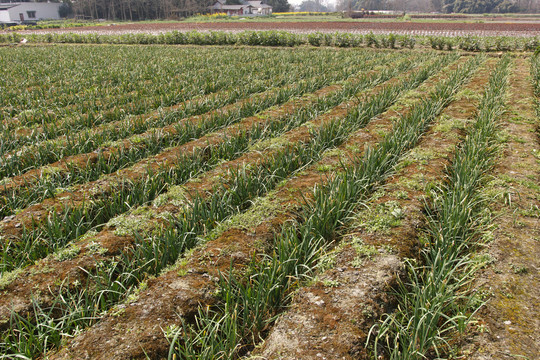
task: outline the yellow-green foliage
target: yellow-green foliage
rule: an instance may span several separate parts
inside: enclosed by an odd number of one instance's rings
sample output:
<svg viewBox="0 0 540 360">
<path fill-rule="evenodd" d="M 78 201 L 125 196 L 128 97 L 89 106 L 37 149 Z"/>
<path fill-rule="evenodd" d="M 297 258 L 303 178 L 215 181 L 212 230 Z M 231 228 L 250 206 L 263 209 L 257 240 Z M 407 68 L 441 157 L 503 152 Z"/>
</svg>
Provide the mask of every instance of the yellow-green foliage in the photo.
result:
<svg viewBox="0 0 540 360">
<path fill-rule="evenodd" d="M 373 232 L 380 231 L 385 232 L 392 228 L 400 225 L 402 220 L 405 216 L 404 212 L 397 201 L 389 201 L 385 203 L 379 204 L 373 209 L 368 209 L 363 211 L 358 214 L 354 221 L 355 225 L 365 229 L 369 232 Z"/>
<path fill-rule="evenodd" d="M 158 196 L 153 202 L 154 207 L 160 207 L 166 205 L 172 205 L 178 207 L 187 205 L 187 201 L 188 197 L 184 187 L 182 186 L 172 186 L 167 192 Z"/>
<path fill-rule="evenodd" d="M 377 248 L 371 245 L 366 245 L 362 239 L 354 236 L 351 240 L 351 245 L 357 254 L 355 258 L 352 260 L 351 265 L 354 267 L 361 267 L 365 259 L 370 259 L 379 253 L 378 252 Z"/>
<path fill-rule="evenodd" d="M 273 217 L 281 211 L 285 211 L 283 207 L 273 200 L 273 193 L 270 193 L 268 196 L 255 199 L 251 207 L 248 211 L 236 215 L 218 225 L 207 237 L 207 239 L 213 239 L 218 237 L 223 233 L 231 228 L 252 229 Z"/>
<path fill-rule="evenodd" d="M 4 273 L 0 276 L 0 290 L 2 290 L 14 281 L 23 270 L 24 269 L 19 268 L 10 272 Z"/>
<path fill-rule="evenodd" d="M 58 261 L 62 261 L 69 260 L 73 258 L 80 253 L 81 248 L 77 246 L 73 244 L 73 245 L 67 247 L 61 250 L 54 254 L 54 258 Z"/>
<path fill-rule="evenodd" d="M 147 233 L 151 228 L 152 224 L 151 220 L 160 217 L 150 207 L 139 207 L 135 211 L 120 215 L 110 220 L 107 225 L 114 228 L 114 234 L 118 236 L 128 236 L 136 234 L 136 233 L 141 234 Z"/>
</svg>

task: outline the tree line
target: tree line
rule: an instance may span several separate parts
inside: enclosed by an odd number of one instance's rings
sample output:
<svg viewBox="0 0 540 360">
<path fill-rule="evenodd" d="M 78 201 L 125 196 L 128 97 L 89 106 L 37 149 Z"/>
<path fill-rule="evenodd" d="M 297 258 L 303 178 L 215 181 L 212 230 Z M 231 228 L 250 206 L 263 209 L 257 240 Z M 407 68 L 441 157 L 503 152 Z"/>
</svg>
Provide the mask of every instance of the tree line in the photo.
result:
<svg viewBox="0 0 540 360">
<path fill-rule="evenodd" d="M 48 0 L 63 3 L 60 12 L 62 17 L 73 17 L 85 19 L 127 20 L 131 21 L 153 19 L 179 19 L 206 12 L 209 6 L 213 5 L 216 0 Z M 341 11 L 362 10 L 384 10 L 429 12 L 456 13 L 483 13 L 540 12 L 540 0 L 535 0 L 337 0 L 336 10 Z M 319 0 L 306 0 L 299 8 L 304 11 L 332 11 L 328 2 Z M 265 0 L 264 2 L 272 6 L 274 12 L 290 11 L 291 7 L 287 0 Z M 228 4 L 241 3 L 245 0 L 228 0 Z M 28 2 L 33 0 L 19 0 L 16 2 Z M 38 0 L 38 2 L 47 2 L 47 0 Z"/>
<path fill-rule="evenodd" d="M 214 4 L 216 0 L 48 0 L 51 2 L 61 2 L 63 4 L 60 10 L 62 17 L 73 16 L 77 18 L 90 19 L 127 20 L 133 21 L 137 20 L 158 19 L 179 19 L 206 12 L 209 6 Z M 273 6 L 273 12 L 285 11 L 289 11 L 290 5 L 287 0 L 267 0 L 263 2 Z M 17 2 L 28 2 L 32 0 L 22 0 Z M 234 0 L 228 0 L 228 4 L 234 3 Z M 47 2 L 47 0 L 40 0 L 37 2 Z"/>
<path fill-rule="evenodd" d="M 410 11 L 430 12 L 453 13 L 496 13 L 527 12 L 532 13 L 540 11 L 540 1 L 536 0 L 338 0 L 337 9 L 345 11 L 350 10 L 381 10 Z"/>
</svg>

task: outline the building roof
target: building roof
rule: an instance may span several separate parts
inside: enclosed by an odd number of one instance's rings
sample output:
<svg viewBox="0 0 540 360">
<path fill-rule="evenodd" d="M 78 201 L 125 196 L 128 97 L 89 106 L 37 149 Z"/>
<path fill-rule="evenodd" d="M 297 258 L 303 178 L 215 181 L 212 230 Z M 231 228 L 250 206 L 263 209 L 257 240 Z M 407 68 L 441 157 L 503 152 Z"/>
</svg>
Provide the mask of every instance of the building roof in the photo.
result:
<svg viewBox="0 0 540 360">
<path fill-rule="evenodd" d="M 252 7 L 254 6 L 247 4 L 249 5 L 223 5 L 220 7 L 216 7 L 215 4 L 213 8 L 225 10 L 239 10 L 243 8 L 247 8 Z"/>
<path fill-rule="evenodd" d="M 235 5 L 226 5 L 224 0 L 215 0 L 217 1 L 213 4 L 215 5 L 209 7 L 210 9 L 223 10 L 236 10 L 252 8 L 258 8 L 260 9 L 265 8 L 269 8 L 271 9 L 272 7 L 266 4 L 263 4 L 262 1 L 247 1 L 247 4 Z"/>
<path fill-rule="evenodd" d="M 0 10 L 6 10 L 19 5 L 21 4 L 17 3 L 0 3 Z"/>
<path fill-rule="evenodd" d="M 46 6 L 59 6 L 62 4 L 60 3 L 40 2 L 16 2 L 4 3 L 0 2 L 0 10 L 5 10 L 18 6 L 23 5 L 27 5 L 32 4 L 37 5 L 41 7 Z M 219 1 L 223 1 L 221 0 L 216 0 Z"/>
</svg>

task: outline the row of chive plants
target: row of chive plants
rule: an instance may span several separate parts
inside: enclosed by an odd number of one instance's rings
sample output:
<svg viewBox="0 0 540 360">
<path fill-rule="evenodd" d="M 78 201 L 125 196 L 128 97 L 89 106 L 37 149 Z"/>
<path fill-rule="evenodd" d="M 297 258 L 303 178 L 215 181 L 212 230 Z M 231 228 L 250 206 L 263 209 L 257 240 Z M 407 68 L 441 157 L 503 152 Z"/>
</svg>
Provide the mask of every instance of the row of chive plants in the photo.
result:
<svg viewBox="0 0 540 360">
<path fill-rule="evenodd" d="M 216 61 L 219 55 L 216 50 L 203 50 L 197 54 L 189 50 L 174 50 L 161 47 L 142 52 L 131 48 L 108 48 L 92 46 L 88 48 L 72 48 L 62 47 L 55 49 L 46 48 L 12 49 L 4 48 L 0 50 L 0 59 L 10 67 L 2 70 L 2 86 L 7 90 L 0 95 L 0 106 L 5 121 L 11 116 L 18 116 L 23 124 L 31 124 L 35 121 L 40 122 L 33 114 L 49 110 L 62 114 L 96 112 L 113 107 L 133 104 L 139 107 L 139 111 L 145 111 L 147 106 L 155 107 L 175 103 L 191 94 L 209 93 L 229 85 L 231 80 L 227 81 L 226 74 L 244 65 L 265 61 L 263 52 L 245 51 L 245 60 L 241 62 L 235 54 L 239 51 L 224 51 L 224 63 Z M 213 66 L 218 73 L 208 75 L 203 69 Z M 221 71 L 224 77 L 221 81 Z"/>
<path fill-rule="evenodd" d="M 137 105 L 166 106 L 176 103 L 190 94 L 210 93 L 227 85 L 218 74 L 222 71 L 229 71 L 259 63 L 279 65 L 280 60 L 289 60 L 294 63 L 300 61 L 294 57 L 281 55 L 277 50 L 275 61 L 264 57 L 264 52 L 256 49 L 241 49 L 242 57 L 238 57 L 238 48 L 220 51 L 216 49 L 206 49 L 196 52 L 191 49 L 173 49 L 165 47 L 156 47 L 143 52 L 135 48 L 91 46 L 87 48 L 72 48 L 63 46 L 54 49 L 38 47 L 32 48 L 3 48 L 0 52 L 0 58 L 11 66 L 11 71 L 4 70 L 2 85 L 6 87 L 6 92 L 1 95 L 1 107 L 7 115 L 13 116 L 29 110 L 28 115 L 37 110 L 49 107 L 57 111 L 91 112 L 133 103 Z M 203 70 L 212 66 L 218 73 L 208 74 Z M 220 63 L 220 54 L 224 61 Z M 41 64 L 34 67 L 30 64 Z"/>
<path fill-rule="evenodd" d="M 334 73 L 328 73 L 325 78 L 321 77 L 313 79 L 313 83 L 303 82 L 291 87 L 280 89 L 272 96 L 263 97 L 258 106 L 252 102 L 247 102 L 239 108 L 208 117 L 198 124 L 189 122 L 176 125 L 174 132 L 151 134 L 147 138 L 138 140 L 133 146 L 125 145 L 120 147 L 117 152 L 107 156 L 100 154 L 96 162 L 82 167 L 68 166 L 66 171 L 46 171 L 33 183 L 3 191 L 1 215 L 5 216 L 13 214 L 17 209 L 26 207 L 34 203 L 38 203 L 48 197 L 54 196 L 58 189 L 77 184 L 95 180 L 99 177 L 130 165 L 147 156 L 155 154 L 170 146 L 176 146 L 236 122 L 247 116 L 250 116 L 270 106 L 282 103 L 291 97 L 299 95 L 315 90 L 332 81 L 345 79 L 351 74 L 371 68 L 377 64 L 383 62 L 384 57 L 378 58 L 375 63 L 369 62 L 351 68 L 341 69 Z M 354 88 L 354 81 L 345 87 L 345 93 L 351 94 Z M 410 66 L 411 62 L 407 60 L 401 63 L 402 66 Z M 357 57 L 363 60 L 371 59 L 371 55 Z"/>
<path fill-rule="evenodd" d="M 195 173 L 207 170 L 218 162 L 217 157 L 206 160 L 208 149 L 201 148 L 192 154 L 180 156 L 177 162 L 159 171 L 150 173 L 136 182 L 128 179 L 123 179 L 115 191 L 104 198 L 97 199 L 78 207 L 69 206 L 57 212 L 52 212 L 43 224 L 33 224 L 28 230 L 24 228 L 20 239 L 5 239 L 1 252 L 3 260 L 2 272 L 9 271 L 32 262 L 63 246 L 93 227 L 106 223 L 110 218 L 131 208 L 152 200 L 170 186 L 184 182 Z M 362 81 L 346 84 L 342 90 L 320 99 L 308 109 L 299 109 L 282 119 L 271 119 L 261 125 L 256 125 L 234 137 L 223 139 L 225 143 L 233 143 L 234 151 L 225 153 L 224 159 L 235 157 L 246 150 L 253 141 L 274 136 L 288 129 L 291 124 L 297 125 L 299 120 L 305 122 L 310 118 L 335 106 L 367 87 L 385 80 L 414 65 L 415 63 L 407 60 L 390 69 L 383 70 L 375 76 L 366 76 Z"/>
<path fill-rule="evenodd" d="M 194 320 L 183 319 L 183 324 L 171 340 L 169 359 L 227 359 L 243 354 L 261 338 L 263 332 L 273 321 L 288 299 L 292 290 L 312 273 L 323 250 L 335 237 L 337 229 L 357 208 L 359 202 L 363 200 L 387 178 L 403 154 L 415 145 L 432 121 L 449 103 L 457 91 L 479 64 L 479 58 L 474 58 L 454 72 L 450 74 L 448 80 L 439 84 L 429 97 L 396 123 L 392 132 L 374 149 L 368 149 L 363 156 L 323 185 L 314 189 L 313 198 L 306 202 L 299 220 L 285 226 L 275 238 L 273 253 L 262 261 L 254 261 L 246 272 L 240 276 L 233 271 L 221 277 L 219 295 L 222 302 L 213 308 L 201 308 Z M 350 132 L 345 125 L 345 133 Z"/>
<path fill-rule="evenodd" d="M 58 139 L 42 142 L 22 148 L 3 156 L 0 166 L 0 176 L 15 176 L 25 171 L 60 160 L 64 157 L 93 151 L 116 140 L 122 139 L 131 135 L 151 130 L 157 130 L 161 127 L 177 122 L 182 112 L 173 111 L 172 113 L 165 113 L 158 117 L 154 123 L 143 120 L 134 124 L 130 121 L 106 127 L 101 131 L 89 130 L 73 133 L 67 131 Z M 261 77 L 269 79 L 269 83 L 260 83 L 258 89 L 249 87 L 249 94 L 254 90 L 262 90 L 266 87 L 271 87 L 298 82 L 298 89 L 302 83 L 297 80 L 303 78 L 312 79 L 316 77 L 320 83 L 324 79 L 328 81 L 342 80 L 361 69 L 363 63 L 371 58 L 378 59 L 384 58 L 379 54 L 370 52 L 356 57 L 348 53 L 346 59 L 340 58 L 339 67 L 323 70 L 329 59 L 325 58 L 311 59 L 310 66 L 298 67 L 294 70 L 289 71 L 287 67 L 283 68 L 276 67 L 266 73 L 262 72 Z M 284 90 L 293 91 L 294 87 Z M 321 77 L 321 72 L 326 75 Z M 232 94 L 233 98 L 238 95 Z"/>
<path fill-rule="evenodd" d="M 37 304 L 33 319 L 29 319 L 19 316 L 13 316 L 11 328 L 4 335 L 3 345 L 6 353 L 24 353 L 27 357 L 44 352 L 48 346 L 59 346 L 63 334 L 67 334 L 82 326 L 87 326 L 96 321 L 99 311 L 106 310 L 126 297 L 130 292 L 135 287 L 149 275 L 158 275 L 163 268 L 175 262 L 178 256 L 198 243 L 198 237 L 208 232 L 224 219 L 246 209 L 254 197 L 264 195 L 278 183 L 302 167 L 319 159 L 324 150 L 342 143 L 353 130 L 363 126 L 372 118 L 386 109 L 405 91 L 417 86 L 451 58 L 445 58 L 433 63 L 399 84 L 374 97 L 357 108 L 351 109 L 345 118 L 331 122 L 315 131 L 311 142 L 287 146 L 256 166 L 248 165 L 232 171 L 232 176 L 209 196 L 203 197 L 193 193 L 191 202 L 182 215 L 171 219 L 168 227 L 160 229 L 159 234 L 148 237 L 137 237 L 136 244 L 117 259 L 98 266 L 96 272 L 89 275 L 89 283 L 80 289 L 65 289 L 58 298 L 59 304 L 55 304 L 54 308 L 41 309 Z M 288 128 L 303 122 L 308 119 L 297 119 Z M 63 309 L 61 317 L 53 315 L 59 308 Z M 55 340 L 50 343 L 42 342 L 43 338 Z M 390 77 L 393 72 L 389 72 L 385 78 Z"/>
<path fill-rule="evenodd" d="M 536 97 L 540 97 L 540 51 L 538 51 L 532 56 L 530 60 L 531 62 L 531 74 Z"/>
<path fill-rule="evenodd" d="M 17 34 L 19 33 L 0 34 L 0 43 L 11 43 L 18 42 L 24 38 L 31 42 L 42 43 L 81 43 L 104 44 L 176 44 L 207 45 L 239 45 L 262 46 L 294 46 L 307 45 L 318 46 L 391 48 L 414 48 L 417 44 L 439 50 L 452 50 L 459 49 L 467 51 L 533 51 L 540 47 L 540 37 L 480 36 L 469 35 L 463 36 L 436 36 L 385 34 L 362 34 L 341 32 L 329 33 L 318 32 L 306 34 L 295 33 L 284 31 L 258 31 L 228 32 L 221 31 L 199 32 L 195 31 L 183 32 L 173 31 L 156 35 L 144 33 L 112 35 L 108 34 L 90 33 L 83 34 L 77 33 Z"/>
<path fill-rule="evenodd" d="M 396 311 L 386 315 L 381 322 L 372 328 L 374 357 L 387 356 L 392 359 L 424 359 L 431 356 L 439 358 L 452 349 L 449 340 L 457 332 L 463 332 L 477 308 L 475 299 L 469 284 L 479 266 L 472 258 L 470 253 L 478 246 L 482 232 L 488 224 L 485 219 L 485 208 L 488 202 L 482 195 L 481 189 L 496 160 L 497 146 L 497 124 L 505 109 L 505 99 L 510 58 L 505 56 L 499 63 L 492 75 L 479 107 L 475 122 L 464 141 L 459 147 L 443 185 L 431 191 L 426 218 L 425 238 L 421 238 L 422 252 L 421 264 L 407 261 L 407 279 L 399 284 L 397 291 L 398 305 Z"/>
<path fill-rule="evenodd" d="M 214 109 L 251 94 L 263 90 L 270 86 L 278 86 L 293 81 L 299 77 L 309 77 L 309 74 L 298 75 L 298 71 L 309 71 L 320 74 L 320 69 L 312 68 L 324 62 L 359 64 L 354 58 L 344 52 L 331 53 L 327 52 L 299 52 L 292 56 L 285 51 L 276 50 L 274 56 L 261 59 L 250 60 L 249 52 L 246 60 L 241 62 L 227 61 L 226 57 L 223 62 L 228 65 L 214 66 L 214 71 L 220 74 L 219 79 L 207 79 L 199 75 L 203 68 L 185 71 L 181 74 L 189 84 L 175 84 L 176 93 L 171 91 L 170 85 L 163 89 L 147 89 L 146 83 L 148 76 L 144 74 L 136 74 L 141 78 L 131 79 L 131 85 L 138 87 L 138 91 L 132 91 L 139 97 L 132 99 L 132 105 L 141 106 L 146 102 L 141 92 L 149 92 L 157 100 L 149 107 L 145 107 L 139 110 L 152 110 L 159 106 L 174 104 L 194 98 L 201 98 L 201 103 L 189 109 L 189 113 L 195 115 L 210 109 Z M 41 116 L 32 109 L 32 121 L 24 116 L 24 120 L 29 126 L 12 129 L 10 122 L 3 124 L 0 155 L 22 145 L 49 139 L 62 135 L 74 134 L 83 129 L 124 119 L 128 115 L 139 114 L 141 111 L 130 111 L 129 107 L 119 101 L 120 95 L 109 97 L 114 101 L 115 109 L 112 113 L 101 110 L 95 114 L 91 112 L 77 113 L 77 109 L 68 109 L 68 117 L 60 120 L 55 110 L 53 120 L 49 121 L 50 109 L 44 108 L 45 115 Z M 311 70 L 296 66 L 306 62 L 313 65 Z M 213 89 L 207 91 L 200 86 L 200 82 L 212 85 Z M 168 90 L 174 97 L 174 101 L 163 99 Z M 244 58 L 245 49 L 236 51 L 238 58 Z M 103 95 L 93 94 L 98 102 L 103 102 Z M 141 118 L 135 125 L 142 131 Z M 212 92 L 215 97 L 201 97 Z M 189 76 L 201 77 L 194 82 Z M 167 80 L 166 83 L 174 84 L 174 81 Z M 19 136 L 18 131 L 24 133 Z M 178 61 L 184 60 L 180 57 Z"/>
<path fill-rule="evenodd" d="M 132 69 L 131 79 L 121 79 L 122 83 L 129 82 L 131 89 L 120 90 L 119 94 L 109 95 L 105 92 L 106 86 L 89 83 L 85 91 L 92 99 L 91 104 L 102 104 L 107 99 L 114 106 L 116 111 L 109 113 L 100 109 L 75 108 L 56 103 L 61 96 L 52 95 L 53 104 L 47 104 L 47 100 L 40 98 L 43 108 L 41 112 L 34 104 L 30 104 L 14 123 L 8 121 L 3 124 L 3 130 L 23 130 L 31 133 L 37 125 L 43 128 L 36 135 L 43 133 L 48 138 L 109 122 L 122 119 L 127 115 L 138 114 L 147 110 L 154 110 L 159 107 L 171 105 L 199 96 L 212 93 L 219 90 L 253 88 L 249 93 L 254 92 L 279 81 L 290 81 L 296 77 L 299 71 L 309 71 L 295 65 L 306 61 L 315 64 L 331 61 L 353 63 L 352 57 L 343 52 L 332 54 L 327 52 L 315 53 L 301 52 L 292 57 L 285 51 L 276 51 L 275 56 L 264 59 L 258 59 L 258 54 L 252 54 L 246 49 L 233 51 L 238 59 L 246 57 L 246 61 L 233 60 L 226 58 L 216 66 L 202 60 L 196 69 L 185 69 L 186 65 L 176 67 L 163 60 L 151 68 L 155 74 L 163 73 L 154 80 L 162 89 L 147 84 L 149 75 L 146 70 Z M 92 68 L 104 61 L 100 58 L 87 60 L 86 67 Z M 144 93 L 148 93 L 155 99 L 150 106 L 146 106 Z M 207 77 L 205 69 L 213 68 L 219 77 Z M 105 83 L 107 77 L 113 78 L 117 75 L 106 72 L 98 77 Z M 85 104 L 80 94 L 74 94 L 77 105 Z M 131 94 L 131 100 L 126 104 L 121 98 L 126 93 Z M 107 56 L 110 50 L 99 49 L 97 53 L 103 57 Z M 167 79 L 167 75 L 184 78 L 182 82 Z M 183 50 L 175 60 L 182 61 L 184 53 L 190 54 L 188 50 Z M 167 66 L 176 69 L 176 74 L 160 69 Z M 30 59 L 23 62 L 28 66 L 32 66 L 37 59 Z M 67 113 L 68 119 L 59 118 L 58 111 Z M 141 111 L 130 111 L 130 105 L 139 106 Z M 169 102 L 165 97 L 168 91 L 175 99 Z M 59 86 L 61 92 L 69 92 L 69 87 Z M 215 58 L 220 54 L 207 54 L 210 59 Z M 9 146 L 3 144 L 4 152 L 8 150 Z M 204 90 L 210 83 L 213 89 Z M 154 55 L 159 56 L 160 52 L 152 51 Z M 82 55 L 88 50 L 81 48 Z M 7 132 L 2 132 L 2 136 L 8 136 Z M 64 51 L 70 54 L 70 48 Z M 159 82 L 168 84 L 167 86 L 159 84 Z M 17 79 L 11 79 L 15 84 Z M 139 60 L 132 61 L 137 64 Z M 170 58 L 174 59 L 173 53 Z"/>
</svg>

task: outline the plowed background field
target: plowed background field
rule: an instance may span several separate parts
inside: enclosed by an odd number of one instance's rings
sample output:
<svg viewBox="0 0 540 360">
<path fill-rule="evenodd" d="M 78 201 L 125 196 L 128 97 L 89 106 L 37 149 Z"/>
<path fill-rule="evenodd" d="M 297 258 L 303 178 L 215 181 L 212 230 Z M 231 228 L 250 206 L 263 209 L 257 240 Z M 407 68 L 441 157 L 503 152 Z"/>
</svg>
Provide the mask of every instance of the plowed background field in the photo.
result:
<svg viewBox="0 0 540 360">
<path fill-rule="evenodd" d="M 81 27 L 72 29 L 60 29 L 40 30 L 32 31 L 35 33 L 62 32 L 113 34 L 134 33 L 147 33 L 156 34 L 175 30 L 180 31 L 233 31 L 256 30 L 282 30 L 300 33 L 321 32 L 342 32 L 366 34 L 370 32 L 384 34 L 390 33 L 414 35 L 434 35 L 457 36 L 471 35 L 484 36 L 517 36 L 524 37 L 537 36 L 540 32 L 540 23 L 536 22 L 520 23 L 516 22 L 478 23 L 456 22 L 438 22 L 432 23 L 426 22 L 422 23 L 418 22 L 316 22 L 245 22 L 238 21 L 228 23 L 224 22 L 212 23 L 155 23 L 143 24 L 139 23 L 127 24 L 119 24 L 108 26 Z"/>
<path fill-rule="evenodd" d="M 0 358 L 97 359 L 195 358 L 326 359 L 401 358 L 409 350 L 413 359 L 455 356 L 478 359 L 517 357 L 534 358 L 539 349 L 538 259 L 540 234 L 540 144 L 537 102 L 540 95 L 540 59 L 529 53 L 510 56 L 415 50 L 147 46 L 34 46 L 1 47 L 0 137 Z M 529 32 L 539 30 L 538 25 L 463 24 L 442 30 L 442 24 L 414 24 L 418 29 L 386 28 L 397 24 L 377 23 L 381 31 L 438 31 Z M 298 31 L 362 31 L 366 23 L 268 24 Z M 112 31 L 151 31 L 186 30 L 183 24 L 116 25 Z M 189 24 L 197 29 L 243 30 L 260 24 L 235 24 Z M 76 31 L 110 31 L 90 28 Z"/>
</svg>

